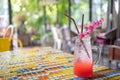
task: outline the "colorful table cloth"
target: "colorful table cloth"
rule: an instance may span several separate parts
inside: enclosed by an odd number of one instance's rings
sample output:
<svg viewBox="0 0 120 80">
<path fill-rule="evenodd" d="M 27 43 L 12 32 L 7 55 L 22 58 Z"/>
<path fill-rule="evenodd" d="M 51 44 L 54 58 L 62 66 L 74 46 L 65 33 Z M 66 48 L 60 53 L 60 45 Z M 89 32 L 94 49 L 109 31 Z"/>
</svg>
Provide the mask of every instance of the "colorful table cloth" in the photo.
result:
<svg viewBox="0 0 120 80">
<path fill-rule="evenodd" d="M 65 53 L 59 50 L 54 49 L 49 47 L 45 47 L 43 48 L 33 48 L 23 49 L 15 51 L 11 51 L 5 52 L 0 53 L 0 80 L 119 80 L 120 78 L 120 71 L 117 71 L 109 68 L 105 66 L 98 65 L 94 65 L 93 70 L 94 71 L 93 76 L 92 78 L 80 78 L 74 75 L 73 72 L 73 64 L 72 66 L 73 59 L 73 55 Z"/>
</svg>

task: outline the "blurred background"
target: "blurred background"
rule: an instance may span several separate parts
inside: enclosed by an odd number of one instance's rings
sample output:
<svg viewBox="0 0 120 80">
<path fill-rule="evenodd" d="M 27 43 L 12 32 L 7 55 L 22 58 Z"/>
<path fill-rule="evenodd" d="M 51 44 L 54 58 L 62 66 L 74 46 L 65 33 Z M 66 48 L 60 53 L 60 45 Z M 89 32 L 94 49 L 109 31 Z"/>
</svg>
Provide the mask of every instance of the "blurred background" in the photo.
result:
<svg viewBox="0 0 120 80">
<path fill-rule="evenodd" d="M 99 19 L 104 18 L 104 22 L 103 24 L 99 26 L 99 28 L 95 30 L 93 34 L 91 34 L 92 39 L 94 45 L 94 40 L 96 36 L 99 32 L 105 32 L 109 31 L 114 27 L 116 27 L 118 23 L 116 23 L 117 18 L 118 14 L 119 6 L 118 8 L 119 3 L 117 2 L 120 0 L 0 0 L 0 35 L 2 35 L 8 25 L 13 25 L 15 29 L 14 32 L 17 33 L 17 38 L 19 38 L 22 42 L 24 47 L 41 46 L 50 46 L 59 49 L 61 49 L 68 52 L 72 52 L 74 49 L 74 38 L 77 34 L 75 27 L 72 21 L 63 14 L 67 14 L 74 18 L 76 22 L 78 27 L 80 27 L 81 26 L 82 14 L 84 14 L 84 26 L 86 27 L 92 22 Z"/>
</svg>

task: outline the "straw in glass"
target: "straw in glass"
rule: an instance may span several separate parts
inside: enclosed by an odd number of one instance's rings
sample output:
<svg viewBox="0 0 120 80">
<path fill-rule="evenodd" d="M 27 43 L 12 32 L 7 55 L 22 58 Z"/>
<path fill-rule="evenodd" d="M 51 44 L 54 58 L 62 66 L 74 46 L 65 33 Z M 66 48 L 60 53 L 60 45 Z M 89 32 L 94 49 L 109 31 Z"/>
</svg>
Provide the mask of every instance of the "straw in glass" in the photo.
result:
<svg viewBox="0 0 120 80">
<path fill-rule="evenodd" d="M 81 29 L 81 33 L 83 33 L 83 29 L 84 21 L 84 13 L 82 16 L 82 22 Z"/>
<path fill-rule="evenodd" d="M 63 14 L 72 20 L 73 21 L 77 31 L 77 32 L 79 36 L 79 31 L 76 24 L 75 20 L 73 18 L 66 14 Z M 85 50 L 89 58 L 90 58 L 89 54 L 85 45 L 84 46 L 84 41 L 83 43 L 82 39 L 80 39 L 81 43 L 82 43 Z M 82 20 L 83 20 L 83 19 L 82 18 Z"/>
</svg>

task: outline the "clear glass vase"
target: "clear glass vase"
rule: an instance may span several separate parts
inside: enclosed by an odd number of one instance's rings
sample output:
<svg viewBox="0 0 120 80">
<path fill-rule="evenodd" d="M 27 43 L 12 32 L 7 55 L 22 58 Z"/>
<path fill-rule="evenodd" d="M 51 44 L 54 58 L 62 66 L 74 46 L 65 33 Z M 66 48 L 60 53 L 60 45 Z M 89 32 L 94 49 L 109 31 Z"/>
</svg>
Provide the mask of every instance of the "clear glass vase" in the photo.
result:
<svg viewBox="0 0 120 80">
<path fill-rule="evenodd" d="M 92 54 L 91 45 L 90 38 L 91 37 L 87 36 L 83 38 L 82 39 L 81 41 L 79 37 L 76 38 L 75 46 L 74 55 L 74 62 L 73 67 L 74 65 L 73 70 L 74 68 L 74 74 L 79 77 L 91 77 L 93 73 L 93 65 Z"/>
</svg>

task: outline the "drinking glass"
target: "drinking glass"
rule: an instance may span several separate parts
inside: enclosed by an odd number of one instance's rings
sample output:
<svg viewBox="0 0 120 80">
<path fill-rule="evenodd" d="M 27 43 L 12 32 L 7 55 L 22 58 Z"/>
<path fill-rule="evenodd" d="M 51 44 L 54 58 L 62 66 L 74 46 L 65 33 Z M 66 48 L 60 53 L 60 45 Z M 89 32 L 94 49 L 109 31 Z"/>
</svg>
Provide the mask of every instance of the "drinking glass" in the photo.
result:
<svg viewBox="0 0 120 80">
<path fill-rule="evenodd" d="M 77 36 L 75 44 L 74 56 L 74 60 L 73 64 L 74 68 L 73 66 L 74 73 L 76 76 L 81 77 L 91 77 L 93 72 L 92 68 L 93 68 L 92 52 L 91 47 L 90 36 L 87 36 L 85 37 L 80 40 L 79 36 L 78 38 Z"/>
</svg>

